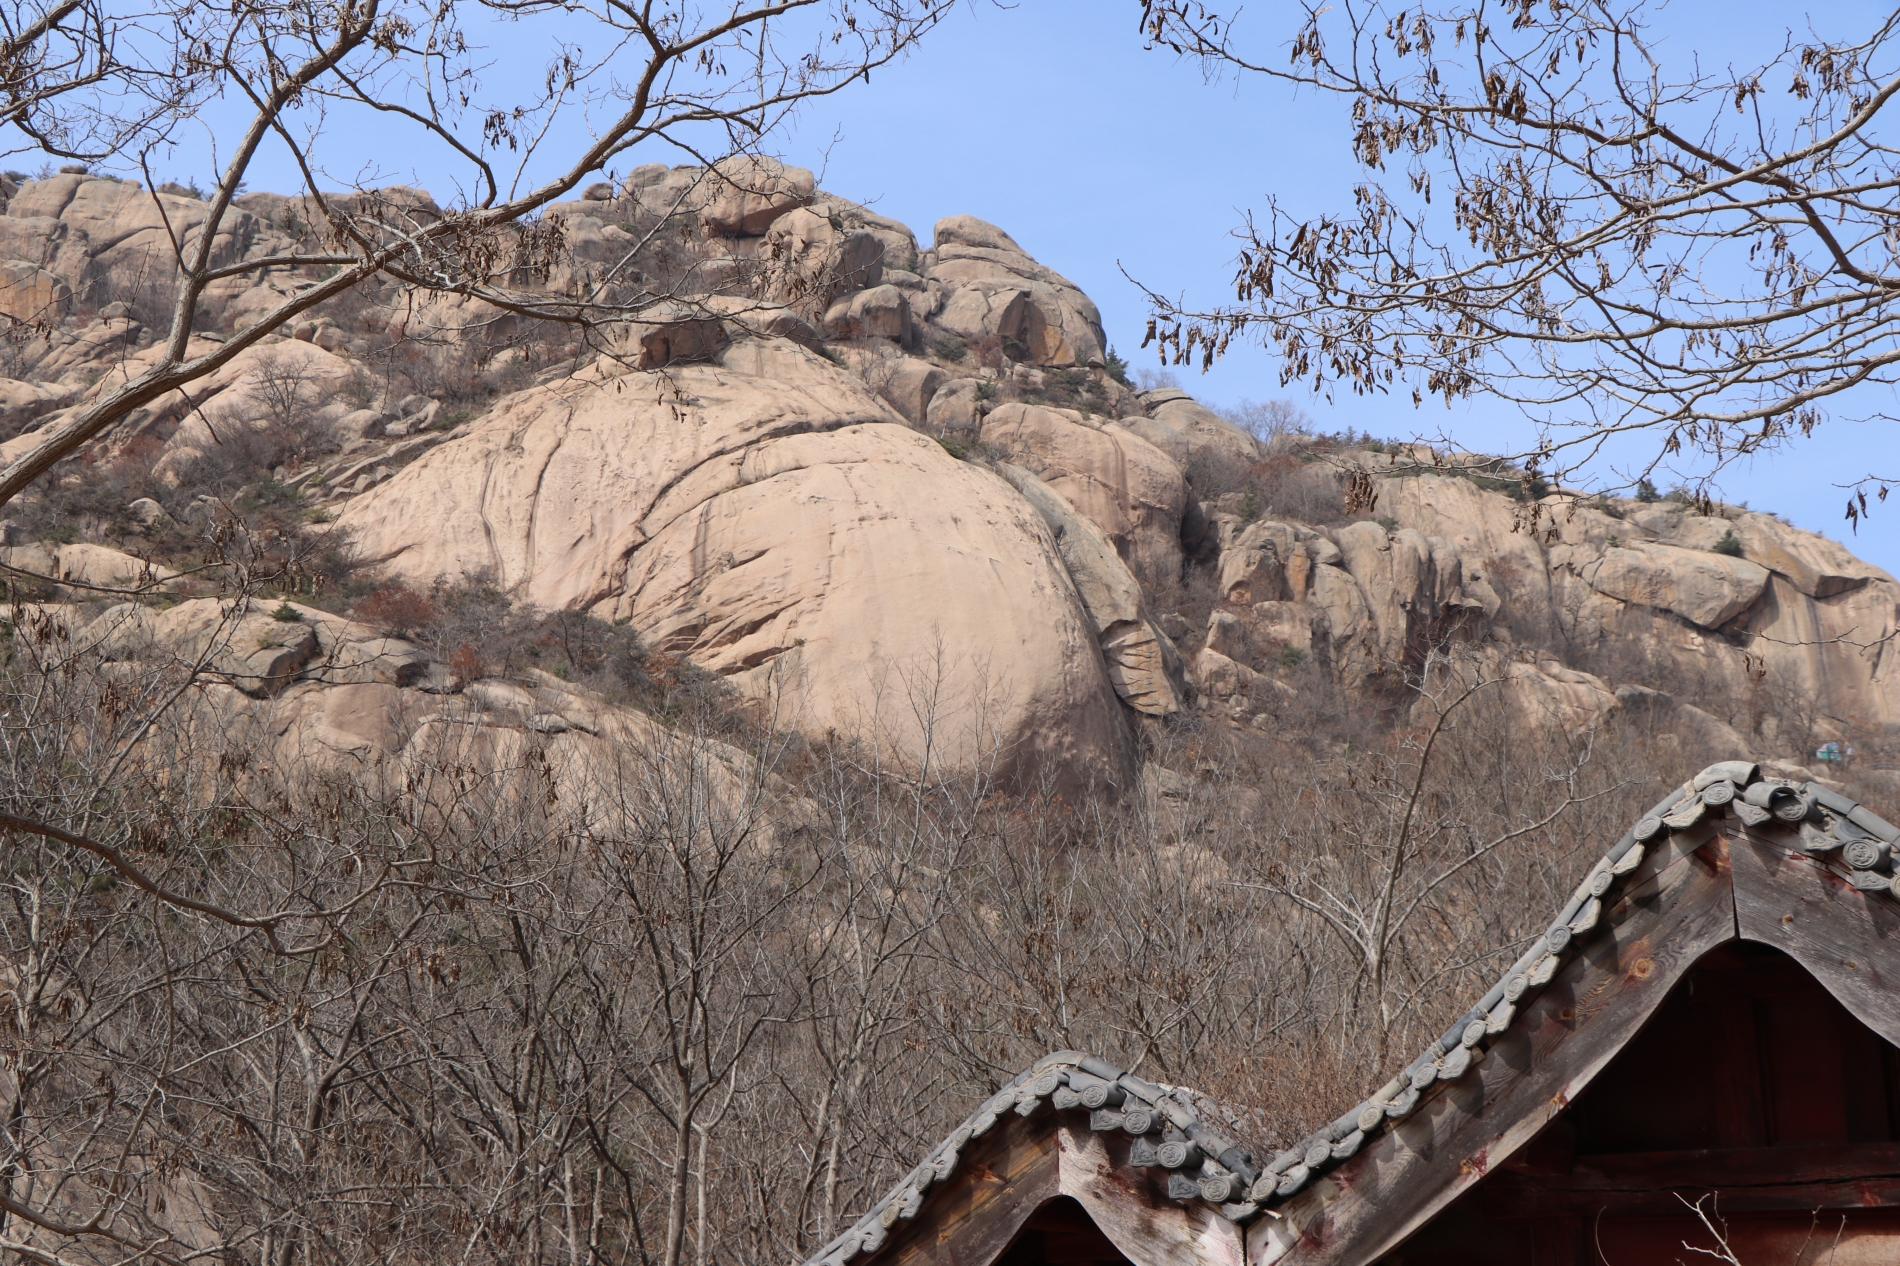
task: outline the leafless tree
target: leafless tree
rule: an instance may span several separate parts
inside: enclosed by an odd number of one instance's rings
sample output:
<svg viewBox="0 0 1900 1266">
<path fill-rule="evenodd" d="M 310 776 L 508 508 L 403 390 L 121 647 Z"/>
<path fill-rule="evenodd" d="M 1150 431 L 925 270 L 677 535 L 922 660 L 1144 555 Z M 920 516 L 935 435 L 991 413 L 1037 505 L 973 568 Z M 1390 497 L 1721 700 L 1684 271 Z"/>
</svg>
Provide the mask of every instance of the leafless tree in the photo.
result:
<svg viewBox="0 0 1900 1266">
<path fill-rule="evenodd" d="M 1894 416 L 1860 387 L 1895 382 L 1900 172 L 1885 125 L 1900 80 L 1895 41 L 1900 15 L 1888 15 L 1862 37 L 1835 41 L 1789 34 L 1752 65 L 1710 71 L 1681 40 L 1668 50 L 1649 31 L 1650 5 L 1597 0 L 1551 5 L 1515 0 L 1419 7 L 1378 3 L 1308 4 L 1283 53 L 1200 0 L 1142 0 L 1146 38 L 1224 72 L 1270 77 L 1349 102 L 1352 153 L 1365 171 L 1349 209 L 1298 216 L 1275 202 L 1241 228 L 1236 306 L 1192 311 L 1155 294 L 1151 338 L 1174 363 L 1210 362 L 1238 338 L 1258 338 L 1283 357 L 1283 380 L 1358 393 L 1409 391 L 1414 400 L 1490 395 L 1522 406 L 1543 424 L 1540 442 L 1522 456 L 1548 474 L 1573 478 L 1600 453 L 1626 462 L 1618 437 L 1637 436 L 1641 456 L 1624 476 L 1630 486 L 1682 452 L 1704 484 L 1733 460 L 1812 433 L 1835 409 L 1890 423 Z M 1852 520 L 1894 482 L 1894 470 L 1853 470 Z"/>
<path fill-rule="evenodd" d="M 1191 717 L 1154 740 L 1150 761 L 1179 770 L 1185 798 L 1076 803 L 1034 786 L 1003 795 L 991 769 L 893 763 L 876 741 L 803 743 L 697 697 L 618 736 L 435 727 L 384 765 L 295 764 L 265 684 L 230 667 L 245 609 L 233 603 L 194 658 L 126 649 L 139 614 L 121 606 L 81 623 L 72 607 L 19 603 L 0 657 L 0 1245 L 44 1266 L 132 1260 L 284 1266 L 456 1261 L 537 1266 L 781 1265 L 813 1253 L 998 1083 L 1051 1047 L 1085 1048 L 1221 1099 L 1258 1146 L 1288 1143 L 1380 1083 L 1483 991 L 1504 955 L 1537 935 L 1579 872 L 1660 789 L 1649 735 L 1594 742 L 1500 700 L 1494 664 L 1439 653 L 1417 682 L 1416 706 L 1366 719 L 1349 746 L 1297 715 L 1257 743 Z M 945 706 L 922 678 L 905 702 Z"/>
<path fill-rule="evenodd" d="M 597 279 L 567 294 L 538 285 L 564 257 L 561 224 L 537 214 L 594 174 L 649 157 L 754 153 L 800 102 L 834 92 L 903 56 L 955 0 L 763 0 L 710 10 L 676 0 L 619 0 L 580 9 L 546 0 L 421 4 L 408 0 L 367 0 L 338 7 L 306 2 L 228 10 L 177 2 L 158 4 L 126 24 L 105 0 L 81 0 L 11 17 L 9 124 L 35 148 L 130 155 L 144 168 L 200 105 L 215 98 L 249 102 L 251 110 L 198 219 L 171 232 L 176 288 L 161 353 L 146 369 L 76 412 L 0 472 L 0 505 L 131 411 L 212 372 L 301 314 L 379 277 L 422 297 L 445 294 L 584 329 L 650 312 L 667 295 Z M 407 198 L 326 190 L 327 120 L 339 113 L 374 119 L 391 146 L 432 146 L 462 165 L 463 199 L 440 212 Z M 232 250 L 233 203 L 267 141 L 287 148 L 306 179 L 296 242 L 286 250 L 262 254 Z M 274 270 L 302 275 L 292 292 L 211 349 L 189 341 L 208 289 Z M 490 100 L 480 86 L 492 56 L 517 69 L 523 29 L 563 41 L 534 100 Z M 480 48 L 484 24 L 509 32 L 500 51 Z M 753 194 L 747 176 L 714 173 L 707 180 Z"/>
</svg>

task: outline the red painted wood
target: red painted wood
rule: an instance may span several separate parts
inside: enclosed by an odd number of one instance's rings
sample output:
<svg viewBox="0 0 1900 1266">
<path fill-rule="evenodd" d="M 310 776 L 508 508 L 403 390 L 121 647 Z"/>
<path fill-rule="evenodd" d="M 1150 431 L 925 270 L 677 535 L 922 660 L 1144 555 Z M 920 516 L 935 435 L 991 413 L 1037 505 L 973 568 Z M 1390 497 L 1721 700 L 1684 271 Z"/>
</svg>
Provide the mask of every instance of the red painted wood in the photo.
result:
<svg viewBox="0 0 1900 1266">
<path fill-rule="evenodd" d="M 1859 1020 L 1797 962 L 1770 946 L 1738 941 L 1707 954 L 1680 980 L 1643 1028 L 1545 1132 L 1382 1261 L 1379 1266 L 1662 1266 L 1679 1261 L 1711 1260 L 1687 1249 L 1719 1249 L 1714 1235 L 1683 1202 L 1703 1200 L 1742 1263 L 1784 1263 L 1826 1261 L 1831 1247 L 1835 1266 L 1897 1266 L 1900 1248 L 1900 1052 Z"/>
<path fill-rule="evenodd" d="M 1835 1266 L 1891 1266 L 1896 1260 L 1896 1245 L 1900 1245 L 1900 1210 L 1854 1210 L 1774 1215 L 1711 1216 L 1713 1230 L 1687 1211 L 1671 1216 L 1634 1219 L 1605 1219 L 1594 1228 L 1579 1266 L 1652 1266 L 1695 1261 L 1716 1263 L 1724 1259 L 1705 1256 L 1719 1251 L 1718 1232 L 1735 1258 L 1745 1264 L 1801 1266 L 1828 1262 Z"/>
</svg>

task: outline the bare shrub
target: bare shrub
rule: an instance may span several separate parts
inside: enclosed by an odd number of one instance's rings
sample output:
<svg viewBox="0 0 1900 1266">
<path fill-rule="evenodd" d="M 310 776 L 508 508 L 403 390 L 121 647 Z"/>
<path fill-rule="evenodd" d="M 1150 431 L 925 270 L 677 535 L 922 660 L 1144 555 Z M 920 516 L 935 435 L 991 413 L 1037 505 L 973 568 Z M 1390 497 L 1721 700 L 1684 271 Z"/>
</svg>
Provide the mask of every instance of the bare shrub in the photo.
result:
<svg viewBox="0 0 1900 1266">
<path fill-rule="evenodd" d="M 350 612 L 353 618 L 390 636 L 404 637 L 436 620 L 438 614 L 427 598 L 399 583 L 391 583 L 378 588 L 356 603 Z"/>
<path fill-rule="evenodd" d="M 0 880 L 0 954 L 17 966 L 9 1032 L 10 1160 L 37 1179 L 23 1195 L 60 1259 L 185 1241 L 198 1256 L 363 1266 L 442 1261 L 568 1266 L 582 1256 L 641 1266 L 714 1260 L 777 1266 L 811 1255 L 1003 1079 L 1051 1048 L 1098 1050 L 1150 1077 L 1218 1095 L 1261 1151 L 1296 1140 L 1382 1082 L 1468 1005 L 1547 920 L 1592 857 L 1677 773 L 1659 738 L 1636 730 L 1595 737 L 1513 707 L 1475 661 L 1436 659 L 1405 707 L 1245 736 L 1198 714 L 1150 731 L 1148 761 L 1172 771 L 1171 796 L 1075 802 L 1035 784 L 1005 795 L 987 766 L 891 769 L 876 741 L 796 741 L 676 695 L 672 727 L 619 736 L 510 730 L 491 750 L 412 742 L 399 766 L 350 773 L 295 765 L 171 664 L 101 671 L 96 657 L 26 608 L 0 643 L 0 782 L 10 817 Z M 618 644 L 612 627 L 521 611 L 511 629 L 581 665 Z M 435 592 L 430 638 L 498 610 L 486 592 Z M 110 1197 L 117 1214 L 92 1229 L 78 1213 Z M 474 636 L 463 639 L 491 673 L 500 661 Z M 53 842 L 54 827 L 114 851 Z"/>
<path fill-rule="evenodd" d="M 478 651 L 470 643 L 461 643 L 448 658 L 448 667 L 454 681 L 459 685 L 465 685 L 480 680 L 487 675 L 487 668 Z"/>
</svg>

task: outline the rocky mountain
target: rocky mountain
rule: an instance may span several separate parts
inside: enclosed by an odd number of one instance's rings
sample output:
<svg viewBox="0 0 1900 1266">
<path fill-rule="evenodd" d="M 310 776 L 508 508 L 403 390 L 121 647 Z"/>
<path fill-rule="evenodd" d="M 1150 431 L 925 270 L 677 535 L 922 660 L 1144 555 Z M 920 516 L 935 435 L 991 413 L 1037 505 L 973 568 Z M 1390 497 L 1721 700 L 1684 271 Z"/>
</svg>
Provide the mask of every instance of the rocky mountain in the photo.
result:
<svg viewBox="0 0 1900 1266">
<path fill-rule="evenodd" d="M 964 214 L 939 220 L 926 244 L 908 227 L 817 189 L 810 172 L 756 161 L 706 168 L 650 166 L 549 211 L 563 247 L 544 284 L 556 291 L 629 279 L 670 297 L 644 319 L 586 331 L 537 325 L 469 303 L 373 287 L 243 354 L 205 383 L 144 409 L 15 510 L 4 557 L 72 634 L 121 655 L 204 655 L 279 746 L 360 761 L 399 752 L 450 713 L 499 732 L 599 732 L 602 703 L 546 674 L 459 668 L 362 605 L 484 587 L 533 612 L 581 612 L 725 683 L 793 730 L 861 735 L 910 760 L 976 761 L 1076 788 L 1136 786 L 1150 736 L 1191 721 L 1273 738 L 1291 716 L 1356 700 L 1402 715 L 1447 648 L 1486 675 L 1525 718 L 1574 730 L 1635 716 L 1715 758 L 1770 752 L 1802 766 L 1828 741 L 1852 744 L 1869 779 L 1900 765 L 1900 584 L 1830 540 L 1744 508 L 1587 496 L 1539 486 L 1514 469 L 1361 437 L 1253 433 L 1171 385 L 1135 389 L 1087 296 L 992 225 Z M 0 456 L 12 459 L 70 410 L 149 361 L 167 307 L 169 241 L 204 218 L 194 193 L 72 172 L 2 186 L 0 309 L 19 323 L 0 370 Z M 303 569 L 241 611 L 184 575 L 199 539 L 245 513 L 264 516 Z M 229 262 L 285 252 L 310 231 L 316 212 L 302 200 L 253 193 L 218 249 Z M 213 294 L 197 337 L 216 341 L 315 274 L 283 267 Z M 143 584 L 186 604 L 156 616 L 105 591 Z M 326 549 L 332 583 L 270 618 Z M 365 194 L 415 217 L 442 214 L 420 190 Z"/>
</svg>

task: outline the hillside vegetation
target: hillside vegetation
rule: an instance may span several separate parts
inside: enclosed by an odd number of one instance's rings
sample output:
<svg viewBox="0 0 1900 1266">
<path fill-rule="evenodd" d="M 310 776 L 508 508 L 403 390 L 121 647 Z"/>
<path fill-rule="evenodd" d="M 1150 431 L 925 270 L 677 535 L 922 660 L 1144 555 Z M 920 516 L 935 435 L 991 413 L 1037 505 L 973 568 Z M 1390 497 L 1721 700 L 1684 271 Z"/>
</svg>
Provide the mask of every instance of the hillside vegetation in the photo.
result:
<svg viewBox="0 0 1900 1266">
<path fill-rule="evenodd" d="M 1489 464 L 1321 429 L 1281 408 L 1222 415 L 1165 381 L 1132 382 L 1087 297 L 989 223 L 952 215 L 931 237 L 816 189 L 809 172 L 762 164 L 735 180 L 655 166 L 549 212 L 563 248 L 539 285 L 656 284 L 687 296 L 655 320 L 580 330 L 372 287 L 136 414 L 11 506 L 4 526 L 6 826 L 47 846 L 9 850 L 0 916 L 8 1005 L 0 1049 L 28 1238 L 58 1260 L 431 1261 L 787 1262 L 822 1245 L 983 1093 L 1049 1048 L 1080 1048 L 1222 1099 L 1261 1142 L 1291 1141 L 1386 1079 L 1540 933 L 1580 872 L 1644 808 L 1711 760 L 1756 756 L 1775 774 L 1844 786 L 1891 818 L 1900 795 L 1900 584 L 1831 541 L 1744 508 L 1582 496 Z M 0 455 L 12 455 L 149 358 L 167 287 L 165 232 L 200 214 L 194 194 L 72 172 L 2 185 L 0 307 L 21 323 L 0 367 Z M 228 253 L 284 254 L 315 230 L 301 200 L 248 193 Z M 261 285 L 215 297 L 201 340 L 316 277 L 274 268 Z M 384 190 L 418 217 L 439 213 L 420 190 Z"/>
</svg>

